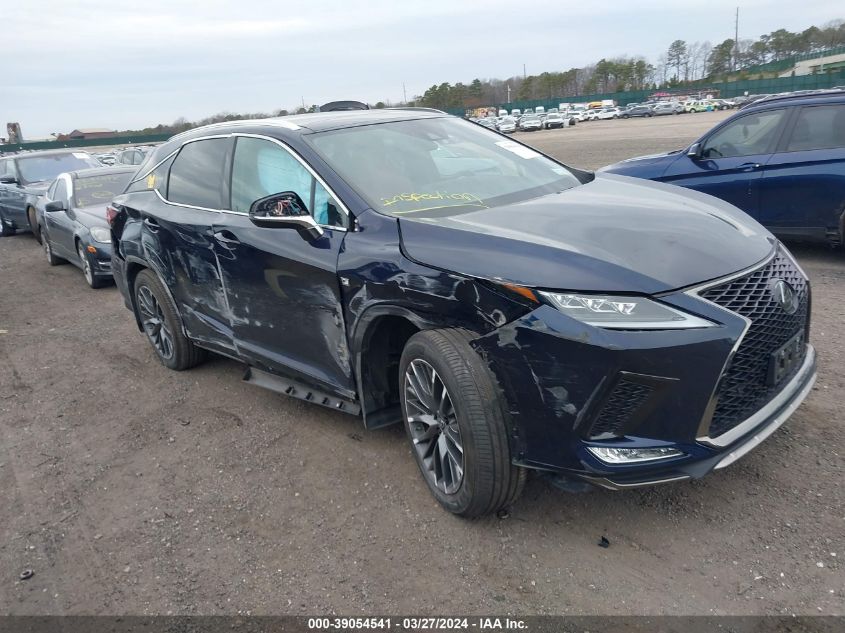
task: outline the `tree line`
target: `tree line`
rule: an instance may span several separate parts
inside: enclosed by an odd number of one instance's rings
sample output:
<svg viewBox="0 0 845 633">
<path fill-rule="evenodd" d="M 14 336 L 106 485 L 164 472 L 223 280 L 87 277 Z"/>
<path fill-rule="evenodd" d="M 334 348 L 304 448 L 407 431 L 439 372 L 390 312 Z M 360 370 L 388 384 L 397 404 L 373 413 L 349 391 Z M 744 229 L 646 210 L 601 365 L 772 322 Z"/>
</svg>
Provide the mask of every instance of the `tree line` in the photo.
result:
<svg viewBox="0 0 845 633">
<path fill-rule="evenodd" d="M 783 28 L 761 36 L 756 40 L 742 39 L 737 42 L 729 38 L 714 46 L 709 41 L 689 43 L 680 39 L 674 40 L 654 64 L 642 56 L 603 58 L 593 64 L 564 71 L 549 71 L 534 75 L 515 76 L 507 79 L 475 79 L 466 84 L 445 82 L 431 87 L 406 104 L 442 109 L 476 107 L 513 101 L 549 99 L 599 93 L 681 87 L 692 82 L 705 80 L 716 81 L 737 73 L 744 73 L 762 64 L 784 60 L 799 54 L 814 53 L 845 45 L 845 20 L 837 19 L 820 27 L 812 26 L 795 34 Z M 189 121 L 181 117 L 171 124 L 160 124 L 140 130 L 124 130 L 121 135 L 175 134 L 196 127 L 220 122 L 315 112 L 318 105 L 303 106 L 263 113 L 221 113 L 196 121 Z M 384 108 L 386 102 L 379 101 L 371 107 Z"/>
<path fill-rule="evenodd" d="M 692 82 L 705 80 L 716 81 L 737 73 L 747 75 L 755 66 L 783 60 L 805 53 L 815 53 L 845 45 L 845 20 L 836 19 L 820 27 L 812 26 L 800 32 L 779 29 L 754 40 L 729 38 L 715 45 L 708 41 L 690 43 L 680 39 L 674 40 L 654 64 L 642 56 L 605 58 L 584 67 L 501 79 L 475 79 L 467 84 L 459 82 L 453 85 L 447 82 L 432 86 L 416 99 L 417 105 L 438 108 L 467 108 L 519 100 L 535 100 L 623 91 L 680 87 Z"/>
</svg>

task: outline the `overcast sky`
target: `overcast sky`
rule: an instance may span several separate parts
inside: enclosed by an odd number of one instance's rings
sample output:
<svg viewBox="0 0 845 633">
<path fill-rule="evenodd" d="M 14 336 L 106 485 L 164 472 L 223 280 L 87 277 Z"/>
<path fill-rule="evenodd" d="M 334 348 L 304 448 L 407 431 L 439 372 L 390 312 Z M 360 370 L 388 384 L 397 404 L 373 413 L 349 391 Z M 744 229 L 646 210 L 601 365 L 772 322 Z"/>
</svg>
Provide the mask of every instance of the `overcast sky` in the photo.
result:
<svg viewBox="0 0 845 633">
<path fill-rule="evenodd" d="M 436 83 L 521 75 L 524 63 L 529 74 L 581 66 L 605 57 L 642 54 L 654 63 L 674 39 L 719 42 L 733 35 L 736 0 L 640 0 L 630 2 L 411 0 L 381 1 L 330 0 L 293 2 L 264 0 L 134 0 L 89 1 L 0 0 L 0 38 L 5 53 L 0 88 L 0 123 L 19 121 L 25 139 L 85 127 L 127 129 L 172 122 L 182 115 L 191 121 L 223 111 L 258 112 L 341 99 L 401 101 L 404 81 L 409 99 Z M 831 0 L 801 0 L 799 12 L 793 0 L 751 0 L 740 4 L 740 38 L 754 38 L 781 27 L 795 31 L 845 16 Z"/>
</svg>

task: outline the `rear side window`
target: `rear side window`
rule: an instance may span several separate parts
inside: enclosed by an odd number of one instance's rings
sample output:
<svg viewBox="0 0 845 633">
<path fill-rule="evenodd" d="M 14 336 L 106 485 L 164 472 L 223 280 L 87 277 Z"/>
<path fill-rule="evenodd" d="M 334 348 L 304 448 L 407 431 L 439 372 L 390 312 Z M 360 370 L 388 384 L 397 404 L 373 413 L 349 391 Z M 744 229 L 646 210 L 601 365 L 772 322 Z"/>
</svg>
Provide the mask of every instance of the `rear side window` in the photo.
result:
<svg viewBox="0 0 845 633">
<path fill-rule="evenodd" d="M 771 110 L 743 116 L 727 124 L 710 137 L 705 143 L 701 153 L 704 158 L 721 158 L 747 156 L 767 153 L 779 134 L 785 110 Z"/>
<path fill-rule="evenodd" d="M 803 107 L 800 111 L 785 151 L 801 151 L 845 147 L 845 104 L 828 105 Z"/>
<path fill-rule="evenodd" d="M 174 159 L 175 155 L 164 161 L 155 169 L 141 178 L 132 182 L 126 190 L 127 193 L 142 191 L 148 191 L 157 190 L 164 196 L 166 195 L 168 182 L 169 171 Z"/>
<path fill-rule="evenodd" d="M 167 199 L 172 202 L 211 209 L 225 208 L 223 184 L 226 178 L 224 172 L 226 155 L 230 142 L 228 138 L 202 140 L 186 143 L 174 160 L 170 170 L 167 192 Z"/>
</svg>

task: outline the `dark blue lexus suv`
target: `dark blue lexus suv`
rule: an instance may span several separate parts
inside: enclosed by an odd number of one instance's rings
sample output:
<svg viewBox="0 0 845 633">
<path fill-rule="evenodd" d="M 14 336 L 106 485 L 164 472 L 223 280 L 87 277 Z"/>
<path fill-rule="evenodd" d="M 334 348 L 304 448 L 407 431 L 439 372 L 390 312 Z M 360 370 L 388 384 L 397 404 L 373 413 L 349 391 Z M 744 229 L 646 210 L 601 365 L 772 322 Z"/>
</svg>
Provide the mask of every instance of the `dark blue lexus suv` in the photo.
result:
<svg viewBox="0 0 845 633">
<path fill-rule="evenodd" d="M 433 110 L 382 110 L 327 113 L 213 125 L 181 134 L 156 149 L 108 211 L 112 228 L 114 276 L 129 308 L 164 366 L 180 371 L 198 364 L 209 350 L 244 362 L 247 382 L 362 417 L 367 429 L 403 422 L 417 463 L 431 492 L 447 510 L 466 517 L 496 511 L 519 496 L 528 468 L 615 489 L 696 478 L 739 459 L 781 425 L 810 391 L 816 375 L 814 349 L 808 344 L 810 293 L 808 280 L 788 251 L 765 229 L 730 204 L 696 192 L 648 181 L 572 169 L 498 133 Z"/>
<path fill-rule="evenodd" d="M 830 243 L 837 246 L 845 243 L 845 91 L 837 90 L 823 93 L 769 97 L 743 109 L 708 132 L 689 147 L 664 154 L 634 158 L 605 167 L 601 171 L 660 181 L 691 188 L 721 198 L 745 211 L 779 237 Z"/>
</svg>

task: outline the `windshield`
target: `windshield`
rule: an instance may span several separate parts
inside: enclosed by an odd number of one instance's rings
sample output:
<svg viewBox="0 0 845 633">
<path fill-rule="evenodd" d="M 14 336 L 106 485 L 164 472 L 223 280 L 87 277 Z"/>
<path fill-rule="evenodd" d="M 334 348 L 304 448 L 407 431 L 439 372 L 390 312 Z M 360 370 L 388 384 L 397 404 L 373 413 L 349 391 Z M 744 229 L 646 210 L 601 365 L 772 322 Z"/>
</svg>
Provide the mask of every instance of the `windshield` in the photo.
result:
<svg viewBox="0 0 845 633">
<path fill-rule="evenodd" d="M 19 173 L 23 182 L 28 183 L 51 180 L 55 179 L 61 173 L 94 167 L 102 167 L 98 161 L 86 153 L 82 152 L 75 152 L 65 154 L 35 155 L 28 157 L 21 157 L 17 161 Z"/>
<path fill-rule="evenodd" d="M 82 207 L 107 204 L 117 195 L 123 192 L 134 171 L 116 173 L 76 178 L 74 185 L 75 206 Z"/>
<path fill-rule="evenodd" d="M 391 215 L 417 214 L 439 216 L 508 204 L 571 188 L 580 183 L 568 169 L 531 149 L 478 126 L 453 118 L 431 118 L 356 127 L 323 132 L 306 137 L 325 161 L 376 210 Z"/>
</svg>

